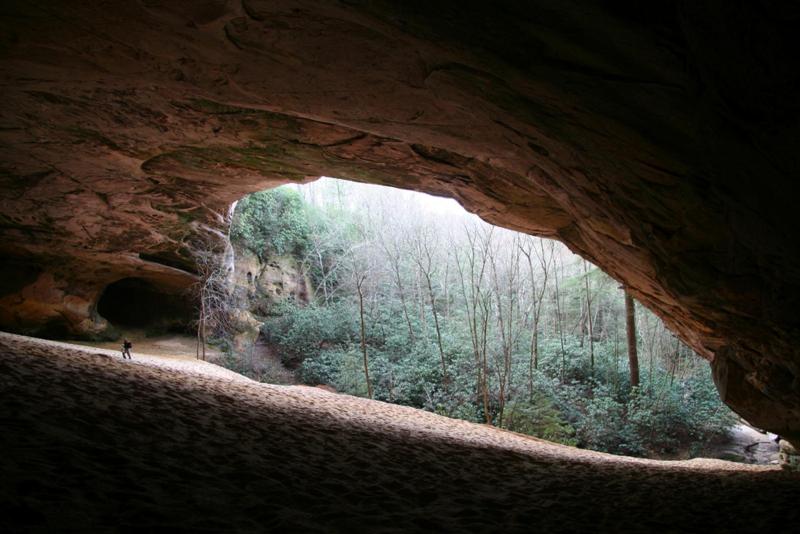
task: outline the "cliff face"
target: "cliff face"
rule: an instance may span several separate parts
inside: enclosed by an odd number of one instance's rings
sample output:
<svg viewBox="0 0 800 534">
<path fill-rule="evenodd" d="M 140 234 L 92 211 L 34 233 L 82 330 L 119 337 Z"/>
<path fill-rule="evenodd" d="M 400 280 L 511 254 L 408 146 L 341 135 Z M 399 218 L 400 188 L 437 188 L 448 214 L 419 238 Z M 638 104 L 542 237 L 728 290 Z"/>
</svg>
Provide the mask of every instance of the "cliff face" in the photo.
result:
<svg viewBox="0 0 800 534">
<path fill-rule="evenodd" d="M 308 304 L 314 295 L 311 281 L 303 273 L 296 259 L 290 256 L 275 256 L 264 262 L 249 250 L 236 247 L 232 283 L 232 292 L 235 310 L 234 315 L 236 334 L 234 344 L 238 350 L 249 350 L 258 339 L 262 318 L 273 314 L 275 306 L 290 301 L 302 305 Z"/>
<path fill-rule="evenodd" d="M 250 301 L 250 307 L 260 315 L 269 315 L 271 306 L 289 300 L 302 304 L 309 304 L 313 291 L 310 280 L 303 273 L 298 261 L 293 256 L 274 256 L 263 262 L 254 254 L 248 250 L 237 248 L 235 255 L 235 262 L 234 283 L 238 292 L 244 292 Z"/>
<path fill-rule="evenodd" d="M 724 400 L 752 422 L 800 441 L 800 333 L 796 312 L 800 299 L 800 245 L 794 234 L 798 218 L 789 191 L 799 167 L 797 71 L 791 45 L 799 15 L 795 7 L 698 2 L 676 8 L 673 2 L 623 3 L 604 10 L 588 2 L 418 2 L 370 1 L 334 2 L 234 0 L 147 2 L 9 2 L 4 8 L 0 46 L 3 105 L 0 109 L 0 169 L 3 276 L 0 322 L 4 328 L 33 331 L 54 328 L 95 335 L 107 327 L 95 306 L 105 287 L 121 278 L 136 277 L 171 292 L 190 285 L 198 236 L 214 236 L 230 203 L 250 191 L 325 175 L 386 184 L 453 196 L 489 222 L 560 240 L 613 275 L 711 363 Z"/>
</svg>

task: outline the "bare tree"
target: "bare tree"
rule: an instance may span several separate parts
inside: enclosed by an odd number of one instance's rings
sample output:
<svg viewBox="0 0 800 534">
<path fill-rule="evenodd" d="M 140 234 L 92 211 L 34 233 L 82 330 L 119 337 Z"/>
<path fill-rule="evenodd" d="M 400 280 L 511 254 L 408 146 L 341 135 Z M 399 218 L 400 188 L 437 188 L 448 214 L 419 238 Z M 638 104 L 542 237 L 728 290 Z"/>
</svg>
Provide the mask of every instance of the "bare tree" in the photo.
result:
<svg viewBox="0 0 800 534">
<path fill-rule="evenodd" d="M 533 401 L 533 370 L 538 369 L 539 355 L 539 326 L 545 292 L 547 288 L 549 272 L 554 255 L 554 242 L 550 241 L 548 249 L 549 253 L 545 252 L 544 240 L 538 239 L 540 251 L 536 251 L 534 238 L 527 235 L 523 241 L 524 245 L 520 243 L 520 250 L 526 258 L 529 269 L 529 278 L 532 296 L 532 312 L 533 316 L 528 379 L 529 397 Z M 533 264 L 532 255 L 536 255 L 542 272 L 542 282 L 537 290 L 536 276 Z"/>
<path fill-rule="evenodd" d="M 195 243 L 194 252 L 194 258 L 198 276 L 198 280 L 194 288 L 198 304 L 196 358 L 206 360 L 206 349 L 209 331 L 213 337 L 222 338 L 232 337 L 233 329 L 231 317 L 232 304 L 232 297 L 230 283 L 231 267 L 224 263 L 227 242 L 221 236 L 213 234 Z"/>
<path fill-rule="evenodd" d="M 313 265 L 318 271 L 317 281 L 313 296 L 318 299 L 320 292 L 326 305 L 330 303 L 341 285 L 336 283 L 337 278 L 346 268 L 349 251 L 343 250 L 351 246 L 346 243 L 345 230 L 341 224 L 333 222 L 328 224 L 325 232 L 314 231 L 310 233 L 308 250 L 303 262 L 304 273 L 309 274 Z"/>
<path fill-rule="evenodd" d="M 369 398 L 373 399 L 373 392 L 369 374 L 368 355 L 366 341 L 366 332 L 364 314 L 364 295 L 363 288 L 366 277 L 366 273 L 356 273 L 356 285 L 359 301 L 360 327 L 361 347 L 363 358 L 363 367 Z"/>
<path fill-rule="evenodd" d="M 351 247 L 348 253 L 350 272 L 355 290 L 358 298 L 360 325 L 360 340 L 363 362 L 363 369 L 369 398 L 373 398 L 373 390 L 369 370 L 364 300 L 365 300 L 366 283 L 375 273 L 374 263 L 377 258 L 374 249 L 373 228 L 368 221 L 363 221 L 355 227 L 360 235 L 360 245 Z M 373 290 L 373 296 L 377 292 Z"/>
<path fill-rule="evenodd" d="M 433 256 L 433 250 L 437 245 L 432 241 L 434 238 L 430 233 L 426 227 L 418 227 L 414 240 L 414 245 L 412 249 L 414 253 L 414 259 L 425 281 L 427 287 L 435 328 L 443 377 L 443 387 L 446 395 L 448 391 L 449 378 L 440 327 L 432 278 L 435 274 L 435 264 Z"/>
<path fill-rule="evenodd" d="M 495 357 L 495 372 L 498 384 L 498 426 L 502 426 L 506 402 L 513 387 L 512 361 L 513 351 L 517 343 L 519 335 L 519 329 L 515 329 L 515 314 L 517 310 L 519 287 L 518 287 L 520 256 L 519 236 L 515 236 L 513 246 L 503 248 L 509 253 L 499 261 L 497 247 L 487 247 L 491 269 L 494 292 L 494 301 L 496 305 L 495 315 L 500 333 L 501 349 L 500 358 Z"/>
<path fill-rule="evenodd" d="M 555 262 L 554 269 L 555 294 L 556 318 L 555 317 L 556 327 L 559 337 L 561 353 L 561 367 L 560 378 L 563 383 L 565 378 L 566 362 L 565 339 L 564 341 L 563 323 L 560 286 L 559 280 L 563 274 L 563 261 Z M 561 273 L 559 273 L 558 264 L 561 263 Z"/>
<path fill-rule="evenodd" d="M 484 285 L 488 255 L 486 250 L 490 245 L 494 228 L 484 229 L 475 226 L 469 227 L 465 226 L 464 229 L 468 244 L 463 248 L 463 265 L 461 254 L 457 254 L 455 264 L 458 272 L 473 353 L 476 375 L 476 397 L 482 401 L 484 417 L 487 424 L 492 424 L 492 415 L 490 409 L 488 382 L 489 378 L 487 352 L 489 319 L 491 307 L 491 293 L 485 290 Z"/>
<path fill-rule="evenodd" d="M 408 311 L 408 307 L 406 299 L 406 290 L 403 282 L 402 269 L 402 259 L 404 255 L 400 248 L 399 240 L 387 236 L 388 232 L 381 232 L 380 237 L 380 245 L 384 253 L 386 258 L 389 262 L 389 266 L 396 289 L 401 302 L 401 306 L 411 342 L 415 343 L 415 335 Z"/>
</svg>

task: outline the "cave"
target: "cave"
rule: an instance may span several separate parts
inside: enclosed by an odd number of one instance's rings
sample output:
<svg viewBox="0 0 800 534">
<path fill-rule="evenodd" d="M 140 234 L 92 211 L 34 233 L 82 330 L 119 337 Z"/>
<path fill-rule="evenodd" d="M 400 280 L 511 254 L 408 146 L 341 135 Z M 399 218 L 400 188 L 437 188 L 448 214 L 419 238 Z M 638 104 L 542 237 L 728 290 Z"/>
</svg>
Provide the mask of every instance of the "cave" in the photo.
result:
<svg viewBox="0 0 800 534">
<path fill-rule="evenodd" d="M 711 365 L 721 398 L 749 422 L 800 445 L 800 248 L 795 190 L 800 162 L 800 70 L 794 53 L 800 10 L 794 3 L 671 2 L 513 1 L 482 2 L 253 0 L 64 2 L 5 1 L 0 22 L 0 70 L 3 104 L 0 114 L 0 253 L 2 260 L 36 267 L 0 295 L 1 329 L 38 334 L 55 319 L 77 335 L 93 336 L 109 327 L 93 306 L 107 282 L 126 278 L 171 277 L 185 287 L 197 278 L 177 263 L 147 260 L 182 257 L 209 238 L 224 239 L 227 207 L 247 193 L 327 175 L 450 196 L 492 224 L 558 240 L 611 275 Z"/>
<path fill-rule="evenodd" d="M 185 294 L 175 293 L 169 288 L 160 287 L 152 281 L 140 278 L 124 278 L 108 285 L 104 290 L 97 304 L 97 312 L 114 327 L 121 330 L 142 329 L 149 334 L 190 331 L 196 314 L 194 305 L 189 295 Z"/>
<path fill-rule="evenodd" d="M 800 243 L 794 233 L 798 220 L 791 191 L 800 163 L 795 143 L 800 136 L 799 72 L 791 50 L 800 13 L 794 6 L 729 6 L 718 2 L 599 5 L 593 2 L 529 3 L 350 2 L 325 4 L 303 1 L 118 2 L 116 9 L 10 1 L 3 13 L 3 90 L 1 243 L 3 258 L 37 266 L 38 280 L 0 299 L 2 328 L 34 333 L 54 317 L 76 334 L 96 335 L 107 326 L 91 314 L 99 280 L 137 276 L 147 267 L 153 275 L 192 278 L 185 266 L 152 258 L 188 258 L 198 242 L 223 235 L 228 206 L 248 193 L 289 182 L 302 182 L 327 175 L 451 196 L 492 224 L 558 240 L 614 277 L 711 365 L 723 400 L 752 423 L 800 442 L 800 356 L 796 310 L 800 301 Z"/>
</svg>

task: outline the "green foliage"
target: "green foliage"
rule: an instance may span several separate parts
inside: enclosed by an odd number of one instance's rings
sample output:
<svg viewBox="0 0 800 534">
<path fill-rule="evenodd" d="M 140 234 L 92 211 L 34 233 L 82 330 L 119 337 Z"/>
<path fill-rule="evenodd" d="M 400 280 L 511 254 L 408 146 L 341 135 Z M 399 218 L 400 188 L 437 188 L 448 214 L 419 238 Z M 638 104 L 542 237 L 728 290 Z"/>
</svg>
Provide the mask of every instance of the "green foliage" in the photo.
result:
<svg viewBox="0 0 800 534">
<path fill-rule="evenodd" d="M 335 304 L 327 307 L 314 305 L 303 307 L 291 302 L 283 303 L 282 308 L 274 312 L 275 316 L 267 319 L 262 328 L 262 334 L 267 341 L 281 348 L 281 357 L 285 364 L 291 367 L 295 367 L 309 357 L 318 355 L 323 350 L 334 347 L 348 349 L 358 338 L 356 316 L 352 308 L 343 304 Z"/>
<path fill-rule="evenodd" d="M 343 203 L 324 209 L 308 208 L 293 190 L 279 189 L 249 196 L 239 203 L 231 233 L 234 240 L 264 258 L 276 254 L 292 254 L 302 261 L 317 290 L 318 299 L 305 307 L 288 302 L 272 310 L 262 327 L 262 334 L 300 381 L 310 385 L 327 384 L 344 393 L 366 396 L 358 301 L 354 280 L 363 274 L 368 365 L 374 398 L 480 423 L 490 422 L 506 429 L 570 445 L 621 454 L 658 457 L 698 448 L 734 424 L 734 416 L 721 402 L 710 378 L 708 365 L 684 347 L 680 347 L 655 317 L 640 309 L 646 328 L 640 330 L 641 386 L 631 391 L 626 351 L 622 296 L 616 283 L 594 267 L 590 269 L 580 260 L 569 267 L 551 260 L 539 329 L 537 369 L 531 371 L 532 308 L 540 302 L 523 276 L 544 278 L 524 261 L 511 270 L 509 252 L 520 249 L 522 241 L 505 241 L 495 248 L 485 270 L 478 269 L 459 281 L 457 260 L 479 253 L 488 234 L 474 233 L 468 243 L 449 236 L 423 243 L 424 234 L 413 234 L 413 227 L 398 229 L 392 216 L 380 225 L 380 214 L 342 208 Z M 589 357 L 586 287 L 592 293 L 594 365 Z M 475 349 L 476 329 L 486 331 L 485 363 Z M 430 262 L 436 317 L 425 277 L 421 273 L 426 261 Z M 448 381 L 442 368 L 438 333 L 441 337 Z M 486 402 L 481 387 L 480 376 L 486 377 Z M 470 316 L 470 298 L 464 295 L 477 295 Z M 428 257 L 412 257 L 421 250 L 427 250 Z M 559 293 L 554 292 L 554 277 L 559 281 Z M 515 293 L 508 291 L 509 284 L 517 284 Z M 478 285 L 466 290 L 462 283 Z"/>
<path fill-rule="evenodd" d="M 551 441 L 569 445 L 576 445 L 577 441 L 574 437 L 575 431 L 564 419 L 560 411 L 556 408 L 551 399 L 539 392 L 535 392 L 533 400 L 516 398 L 509 403 L 509 411 L 504 422 L 504 427 L 509 430 L 542 438 Z"/>
<path fill-rule="evenodd" d="M 575 430 L 576 443 L 584 448 L 634 456 L 657 456 L 677 453 L 688 444 L 690 448 L 699 449 L 702 444 L 721 434 L 735 423 L 735 416 L 721 402 L 711 380 L 709 367 L 702 362 L 685 379 L 676 379 L 662 366 L 656 366 L 653 371 L 653 381 L 634 391 L 629 390 L 627 362 L 613 362 L 612 352 L 602 345 L 598 347 L 595 378 L 578 377 L 561 384 L 554 374 L 550 383 L 539 381 L 537 388 L 549 395 L 565 418 Z M 552 368 L 545 373 L 556 373 Z"/>
<path fill-rule="evenodd" d="M 248 195 L 237 204 L 231 229 L 231 241 L 247 248 L 264 261 L 271 255 L 294 255 L 299 258 L 305 253 L 309 245 L 310 231 L 309 219 L 305 205 L 297 192 L 286 188 L 279 188 Z"/>
<path fill-rule="evenodd" d="M 626 356 L 615 353 L 609 343 L 595 345 L 596 365 L 593 373 L 577 338 L 565 335 L 564 352 L 558 338 L 547 338 L 541 342 L 540 365 L 534 376 L 532 395 L 527 389 L 528 355 L 522 352 L 514 357 L 512 382 L 518 385 L 508 402 L 502 426 L 510 430 L 561 443 L 602 451 L 639 456 L 648 456 L 674 453 L 687 443 L 697 448 L 733 424 L 733 415 L 722 404 L 710 379 L 708 365 L 701 365 L 686 378 L 670 380 L 667 370 L 660 366 L 655 367 L 653 381 L 634 393 L 630 393 Z M 373 311 L 367 331 L 370 372 L 376 399 L 417 407 L 476 422 L 485 421 L 481 400 L 475 393 L 473 354 L 466 348 L 465 332 L 457 327 L 446 327 L 442 333 L 448 347 L 448 364 L 452 377 L 445 394 L 437 346 L 430 330 L 427 338 L 411 339 L 392 302 Z M 309 385 L 328 384 L 345 393 L 366 396 L 360 340 L 357 304 L 352 300 L 342 299 L 326 307 L 317 305 L 302 307 L 288 304 L 264 325 L 263 332 L 279 349 L 288 365 L 297 367 L 297 377 Z M 497 408 L 496 391 L 492 391 L 492 410 Z M 421 327 L 415 316 L 412 326 Z"/>
</svg>

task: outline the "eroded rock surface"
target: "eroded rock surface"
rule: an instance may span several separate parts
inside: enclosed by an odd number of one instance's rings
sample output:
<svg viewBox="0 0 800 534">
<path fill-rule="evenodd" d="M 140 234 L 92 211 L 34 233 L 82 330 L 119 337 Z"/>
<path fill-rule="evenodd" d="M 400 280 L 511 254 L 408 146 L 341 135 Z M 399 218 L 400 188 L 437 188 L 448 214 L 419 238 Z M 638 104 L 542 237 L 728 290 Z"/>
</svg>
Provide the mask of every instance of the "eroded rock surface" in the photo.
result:
<svg viewBox="0 0 800 534">
<path fill-rule="evenodd" d="M 54 325 L 78 333 L 99 333 L 107 327 L 94 308 L 104 286 L 126 276 L 185 287 L 192 283 L 192 255 L 198 235 L 213 235 L 223 224 L 228 204 L 250 191 L 325 175 L 393 185 L 452 196 L 490 222 L 561 240 L 618 279 L 713 365 L 723 399 L 753 423 L 800 442 L 800 332 L 796 311 L 800 302 L 800 260 L 795 202 L 789 192 L 799 169 L 797 71 L 791 45 L 799 16 L 796 6 L 705 2 L 676 5 L 672 2 L 622 3 L 603 10 L 590 2 L 434 2 L 385 0 L 334 2 L 244 0 L 169 1 L 145 0 L 137 2 L 5 2 L 0 43 L 3 106 L 0 110 L 0 167 L 3 269 L 9 271 L 0 296 L 2 327 L 35 331 Z"/>
<path fill-rule="evenodd" d="M 232 325 L 234 332 L 234 346 L 243 351 L 250 351 L 259 339 L 263 318 L 275 313 L 275 306 L 286 303 L 308 304 L 313 296 L 313 287 L 308 275 L 304 273 L 297 259 L 290 255 L 285 256 L 275 255 L 268 257 L 265 262 L 251 251 L 237 246 L 234 253 L 234 269 L 230 280 L 232 297 L 235 303 Z"/>
</svg>

